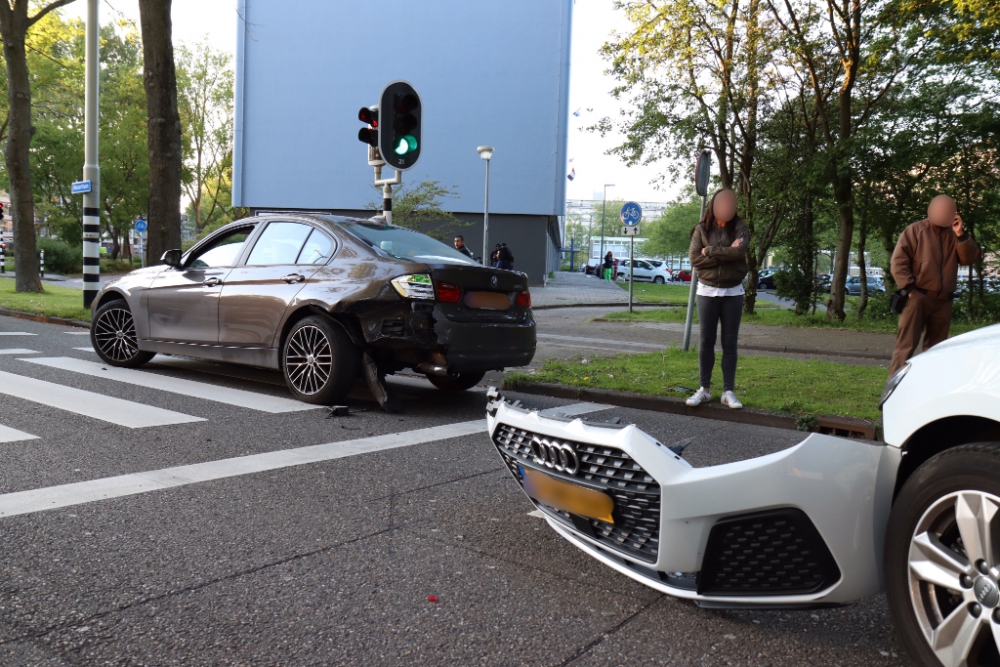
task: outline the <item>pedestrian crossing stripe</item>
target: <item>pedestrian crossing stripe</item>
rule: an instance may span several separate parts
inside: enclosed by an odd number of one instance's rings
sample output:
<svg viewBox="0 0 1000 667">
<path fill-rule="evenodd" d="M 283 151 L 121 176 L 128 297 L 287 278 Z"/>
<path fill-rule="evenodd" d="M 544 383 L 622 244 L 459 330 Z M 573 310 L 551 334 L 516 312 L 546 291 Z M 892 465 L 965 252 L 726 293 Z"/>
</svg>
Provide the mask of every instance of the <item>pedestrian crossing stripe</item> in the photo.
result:
<svg viewBox="0 0 1000 667">
<path fill-rule="evenodd" d="M 39 439 L 39 436 L 34 435 L 17 430 L 0 424 L 0 443 L 4 443 L 28 440 L 35 439 Z"/>
<path fill-rule="evenodd" d="M 12 348 L 6 349 L 0 348 L 0 355 L 11 355 L 34 354 L 38 354 L 38 352 L 33 350 L 21 348 Z"/>
<path fill-rule="evenodd" d="M 148 388 L 270 413 L 282 413 L 318 409 L 316 405 L 308 404 L 289 398 L 259 393 L 159 374 L 147 371 L 116 367 L 72 357 L 45 357 L 20 360 L 58 369 Z"/>
</svg>

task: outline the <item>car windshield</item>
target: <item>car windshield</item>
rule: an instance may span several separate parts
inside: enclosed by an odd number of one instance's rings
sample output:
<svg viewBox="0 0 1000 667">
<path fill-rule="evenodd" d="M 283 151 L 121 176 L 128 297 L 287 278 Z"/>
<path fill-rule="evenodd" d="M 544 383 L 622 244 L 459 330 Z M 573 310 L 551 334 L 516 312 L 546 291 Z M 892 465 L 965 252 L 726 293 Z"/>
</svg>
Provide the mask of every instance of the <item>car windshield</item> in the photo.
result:
<svg viewBox="0 0 1000 667">
<path fill-rule="evenodd" d="M 370 246 L 398 259 L 413 261 L 440 261 L 458 264 L 478 265 L 473 260 L 451 247 L 422 233 L 395 226 L 373 221 L 337 221 L 339 225 L 359 238 Z"/>
</svg>

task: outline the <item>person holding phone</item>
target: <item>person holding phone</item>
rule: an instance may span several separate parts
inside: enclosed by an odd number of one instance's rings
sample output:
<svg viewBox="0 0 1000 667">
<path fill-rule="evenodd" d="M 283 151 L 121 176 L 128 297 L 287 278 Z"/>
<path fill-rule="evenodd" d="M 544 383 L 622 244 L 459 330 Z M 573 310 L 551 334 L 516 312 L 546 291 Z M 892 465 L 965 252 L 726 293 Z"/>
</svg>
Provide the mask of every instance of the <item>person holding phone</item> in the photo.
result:
<svg viewBox="0 0 1000 667">
<path fill-rule="evenodd" d="M 971 265 L 979 258 L 980 248 L 964 229 L 962 218 L 958 215 L 955 201 L 947 195 L 938 195 L 930 202 L 927 218 L 909 225 L 900 236 L 890 261 L 891 275 L 900 289 L 898 294 L 905 299 L 899 319 L 896 343 L 889 371 L 890 378 L 913 355 L 923 334 L 923 351 L 948 338 L 952 313 L 952 303 L 957 285 L 959 265 Z"/>
<path fill-rule="evenodd" d="M 715 361 L 715 348 L 720 322 L 722 331 L 722 360 L 723 390 L 721 402 L 732 410 L 744 407 L 734 394 L 737 362 L 737 342 L 743 306 L 743 282 L 748 272 L 746 257 L 749 234 L 747 226 L 737 215 L 737 197 L 733 190 L 724 188 L 715 192 L 698 225 L 692 230 L 689 254 L 690 263 L 696 270 L 699 283 L 697 289 L 697 303 L 700 328 L 699 364 L 701 387 L 686 401 L 687 405 L 694 407 L 712 399 L 710 388 Z"/>
</svg>

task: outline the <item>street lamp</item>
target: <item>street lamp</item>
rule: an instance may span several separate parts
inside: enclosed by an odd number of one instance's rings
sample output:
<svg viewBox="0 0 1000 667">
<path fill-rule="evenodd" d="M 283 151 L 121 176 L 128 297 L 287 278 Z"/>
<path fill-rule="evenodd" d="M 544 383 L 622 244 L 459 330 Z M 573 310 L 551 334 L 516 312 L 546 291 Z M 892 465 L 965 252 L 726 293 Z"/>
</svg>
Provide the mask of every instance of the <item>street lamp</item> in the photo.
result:
<svg viewBox="0 0 1000 667">
<path fill-rule="evenodd" d="M 484 208 L 483 250 L 482 261 L 484 266 L 488 265 L 490 255 L 488 251 L 489 196 L 489 169 L 490 161 L 494 151 L 493 147 L 489 146 L 478 146 L 477 151 L 482 159 L 486 161 L 485 199 Z"/>
<path fill-rule="evenodd" d="M 604 184 L 604 191 L 602 209 L 601 234 L 601 246 L 598 260 L 603 261 L 604 253 L 605 228 L 606 206 L 606 192 L 608 187 L 614 187 L 614 184 Z"/>
</svg>

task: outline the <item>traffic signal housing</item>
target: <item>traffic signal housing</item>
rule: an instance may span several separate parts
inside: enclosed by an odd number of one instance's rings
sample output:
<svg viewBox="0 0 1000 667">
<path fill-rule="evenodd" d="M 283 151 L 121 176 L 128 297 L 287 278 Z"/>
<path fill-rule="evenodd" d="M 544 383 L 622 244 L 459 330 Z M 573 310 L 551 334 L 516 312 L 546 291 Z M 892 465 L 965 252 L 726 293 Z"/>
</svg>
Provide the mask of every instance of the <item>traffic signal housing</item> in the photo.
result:
<svg viewBox="0 0 1000 667">
<path fill-rule="evenodd" d="M 410 84 L 404 81 L 396 81 L 386 86 L 381 95 L 378 110 L 382 121 L 378 128 L 378 145 L 382 158 L 388 165 L 399 171 L 403 171 L 412 168 L 419 158 L 421 147 L 421 127 L 422 105 L 418 94 Z"/>
<path fill-rule="evenodd" d="M 360 141 L 374 147 L 378 147 L 378 137 L 379 117 L 378 110 L 374 108 L 362 107 L 358 113 L 358 118 L 369 126 L 360 129 L 358 136 Z"/>
</svg>

